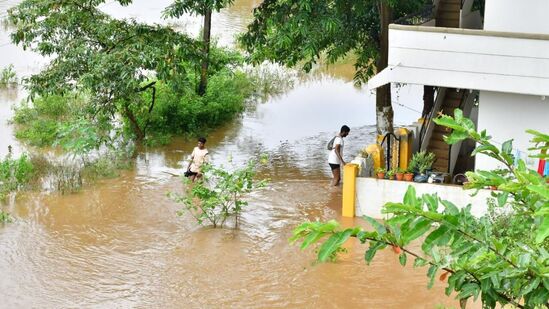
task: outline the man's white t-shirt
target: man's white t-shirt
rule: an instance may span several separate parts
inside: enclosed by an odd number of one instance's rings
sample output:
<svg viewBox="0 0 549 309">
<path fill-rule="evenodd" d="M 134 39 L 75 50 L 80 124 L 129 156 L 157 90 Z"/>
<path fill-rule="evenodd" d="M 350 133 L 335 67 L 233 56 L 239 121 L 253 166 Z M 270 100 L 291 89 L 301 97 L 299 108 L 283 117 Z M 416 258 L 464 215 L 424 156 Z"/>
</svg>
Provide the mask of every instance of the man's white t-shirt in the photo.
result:
<svg viewBox="0 0 549 309">
<path fill-rule="evenodd" d="M 192 159 L 192 162 L 190 167 L 190 171 L 195 173 L 199 173 L 201 165 L 207 162 L 208 162 L 208 156 L 207 158 L 208 151 L 206 148 L 202 149 L 195 147 L 191 155 Z"/>
<path fill-rule="evenodd" d="M 336 153 L 336 145 L 340 145 L 340 153 L 343 158 L 343 152 L 344 142 L 342 137 L 337 136 L 334 140 L 333 147 L 329 154 L 328 163 L 331 164 L 340 164 L 342 163 L 337 154 Z"/>
</svg>

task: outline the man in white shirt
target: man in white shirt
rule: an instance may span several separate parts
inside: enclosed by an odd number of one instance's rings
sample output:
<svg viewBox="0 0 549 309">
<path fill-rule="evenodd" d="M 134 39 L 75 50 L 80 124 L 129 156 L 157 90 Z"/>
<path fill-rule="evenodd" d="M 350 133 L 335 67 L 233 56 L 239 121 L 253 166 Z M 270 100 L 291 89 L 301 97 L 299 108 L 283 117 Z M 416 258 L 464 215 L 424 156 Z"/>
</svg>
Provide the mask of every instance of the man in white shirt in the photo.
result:
<svg viewBox="0 0 549 309">
<path fill-rule="evenodd" d="M 334 139 L 332 148 L 329 153 L 328 162 L 331 169 L 333 175 L 333 179 L 331 183 L 334 186 L 338 186 L 341 179 L 341 166 L 346 164 L 343 158 L 344 138 L 349 135 L 350 129 L 348 126 L 344 125 L 341 128 L 340 132 Z"/>
<path fill-rule="evenodd" d="M 205 147 L 206 140 L 203 136 L 198 139 L 198 145 L 193 150 L 186 174 L 185 175 L 190 178 L 192 182 L 202 177 L 201 169 L 200 169 L 203 164 L 208 163 L 209 159 L 208 158 L 208 151 Z"/>
</svg>

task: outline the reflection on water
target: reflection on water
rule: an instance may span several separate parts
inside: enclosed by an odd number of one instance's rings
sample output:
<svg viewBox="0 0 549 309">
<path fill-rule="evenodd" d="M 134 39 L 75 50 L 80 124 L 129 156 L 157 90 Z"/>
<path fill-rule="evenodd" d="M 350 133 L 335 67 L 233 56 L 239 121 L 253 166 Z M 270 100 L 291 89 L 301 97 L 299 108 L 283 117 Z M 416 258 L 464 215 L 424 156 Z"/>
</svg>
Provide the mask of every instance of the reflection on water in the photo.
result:
<svg viewBox="0 0 549 309">
<path fill-rule="evenodd" d="M 320 220 L 339 219 L 341 189 L 329 187 L 329 172 L 326 160 L 325 144 L 344 123 L 352 127 L 346 142 L 345 157 L 350 158 L 374 139 L 374 98 L 365 90 L 356 89 L 349 81 L 348 68 L 323 71 L 296 84 L 291 90 L 248 111 L 242 117 L 209 135 L 207 145 L 216 164 L 240 164 L 261 153 L 269 154 L 270 163 L 260 170 L 260 175 L 271 179 L 269 187 L 251 196 L 239 230 L 217 230 L 197 226 L 190 217 L 176 217 L 177 205 L 166 197 L 166 191 L 182 192 L 181 180 L 169 173 L 180 173 L 185 159 L 196 143 L 177 138 L 171 145 L 158 149 L 140 149 L 134 170 L 123 171 L 120 177 L 101 181 L 77 194 L 63 196 L 34 193 L 21 194 L 16 201 L 3 207 L 18 219 L 15 223 L 0 227 L 0 296 L 4 308 L 115 307 L 157 307 L 161 308 L 206 307 L 434 308 L 438 304 L 458 306 L 455 302 L 445 297 L 440 284 L 427 291 L 425 270 L 405 270 L 399 266 L 397 257 L 392 252 L 381 252 L 370 267 L 365 266 L 363 260 L 364 247 L 353 241 L 347 245 L 349 253 L 336 263 L 313 265 L 314 251 L 302 252 L 287 241 L 292 229 L 303 220 Z M 214 16 L 214 33 L 222 44 L 231 45 L 250 17 L 250 10 L 261 1 L 235 1 L 235 5 Z M 26 150 L 13 138 L 13 128 L 6 123 L 12 114 L 11 106 L 23 98 L 20 92 L 1 90 L 0 95 L 0 154 L 4 155 L 7 145 L 14 145 L 16 152 Z M 107 2 L 103 9 L 114 15 L 129 16 L 151 22 L 158 21 L 161 10 L 170 0 L 150 1 L 141 0 L 122 10 L 113 2 Z M 13 62 L 18 72 L 25 75 L 37 71 L 45 60 L 11 46 L 1 48 L 0 67 Z M 420 104 L 411 100 L 420 91 L 416 88 L 401 88 L 399 103 Z M 397 121 L 404 124 L 413 121 L 418 116 L 395 106 Z M 183 18 L 178 21 L 188 30 L 196 32 L 199 27 L 199 18 Z M 16 2 L 0 0 L 0 14 Z M 360 220 L 346 220 L 347 225 L 361 224 Z M 0 42 L 7 40 L 7 33 L 1 32 Z"/>
</svg>

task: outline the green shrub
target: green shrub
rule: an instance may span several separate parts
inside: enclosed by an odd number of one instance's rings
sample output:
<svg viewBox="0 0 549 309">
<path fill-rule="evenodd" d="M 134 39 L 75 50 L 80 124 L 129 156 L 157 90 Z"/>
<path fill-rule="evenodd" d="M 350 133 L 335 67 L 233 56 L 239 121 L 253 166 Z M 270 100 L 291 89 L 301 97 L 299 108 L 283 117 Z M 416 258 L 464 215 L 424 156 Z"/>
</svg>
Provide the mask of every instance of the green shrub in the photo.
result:
<svg viewBox="0 0 549 309">
<path fill-rule="evenodd" d="M 201 224 L 208 221 L 214 228 L 223 227 L 227 219 L 235 217 L 235 228 L 238 226 L 239 218 L 243 208 L 249 204 L 243 198 L 248 194 L 266 185 L 266 180 L 255 180 L 257 162 L 254 160 L 250 160 L 245 167 L 231 171 L 205 164 L 200 168 L 204 176 L 196 182 L 191 184 L 189 180 L 185 178 L 186 194 L 183 196 L 175 194 L 169 194 L 173 199 L 183 205 L 183 209 L 178 211 L 178 215 L 182 215 L 186 212 L 190 214 Z M 263 158 L 260 160 L 264 161 L 267 159 Z"/>
<path fill-rule="evenodd" d="M 210 77 L 206 94 L 202 97 L 196 94 L 192 87 L 187 87 L 183 93 L 176 93 L 172 87 L 164 83 L 156 82 L 156 99 L 154 108 L 150 114 L 146 111 L 139 113 L 139 122 L 141 127 L 147 126 L 149 135 L 148 140 L 164 139 L 161 144 L 166 142 L 169 135 L 184 134 L 194 136 L 203 134 L 231 120 L 244 110 L 246 100 L 252 92 L 252 85 L 250 81 L 244 74 L 239 72 L 234 73 L 224 70 Z M 152 98 L 151 92 L 143 92 L 140 99 L 146 102 L 150 102 Z"/>
<path fill-rule="evenodd" d="M 12 64 L 10 64 L 10 65 L 4 68 L 0 71 L 0 88 L 5 88 L 11 86 L 12 86 L 18 83 L 18 80 L 17 75 Z"/>
<path fill-rule="evenodd" d="M 4 160 L 0 160 L 0 197 L 4 198 L 6 194 L 20 190 L 30 182 L 35 173 L 34 167 L 28 155 L 24 154 L 16 159 L 12 158 L 12 154 L 10 150 Z"/>
<path fill-rule="evenodd" d="M 75 120 L 84 113 L 85 100 L 86 96 L 82 94 L 77 95 L 72 95 L 62 96 L 54 95 L 46 97 L 38 97 L 33 100 L 31 105 L 25 101 L 16 109 L 12 121 L 17 124 L 16 131 L 16 137 L 32 145 L 42 147 L 51 146 L 55 143 L 59 129 L 68 123 Z"/>
<path fill-rule="evenodd" d="M 9 213 L 4 211 L 0 209 L 0 223 L 9 223 L 13 221 L 13 220 L 10 214 Z"/>
</svg>

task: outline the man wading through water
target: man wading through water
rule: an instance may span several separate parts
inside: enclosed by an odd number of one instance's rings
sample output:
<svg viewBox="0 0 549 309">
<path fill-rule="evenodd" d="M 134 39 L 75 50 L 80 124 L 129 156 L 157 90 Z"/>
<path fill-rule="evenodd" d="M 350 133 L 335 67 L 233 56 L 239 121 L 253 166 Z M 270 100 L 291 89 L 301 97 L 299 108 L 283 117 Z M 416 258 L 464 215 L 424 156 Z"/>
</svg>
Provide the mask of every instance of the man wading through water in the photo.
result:
<svg viewBox="0 0 549 309">
<path fill-rule="evenodd" d="M 193 150 L 188 167 L 188 170 L 184 173 L 185 177 L 189 177 L 192 182 L 202 177 L 201 167 L 204 163 L 208 163 L 208 151 L 205 147 L 206 140 L 203 136 L 198 139 L 198 145 Z"/>
<path fill-rule="evenodd" d="M 328 150 L 330 150 L 328 161 L 330 167 L 333 175 L 333 179 L 331 183 L 334 186 L 338 186 L 341 179 L 341 166 L 344 166 L 346 164 L 343 158 L 343 152 L 344 142 L 343 138 L 349 135 L 350 129 L 348 126 L 344 125 L 341 128 L 340 133 L 331 140 L 328 145 Z"/>
</svg>

